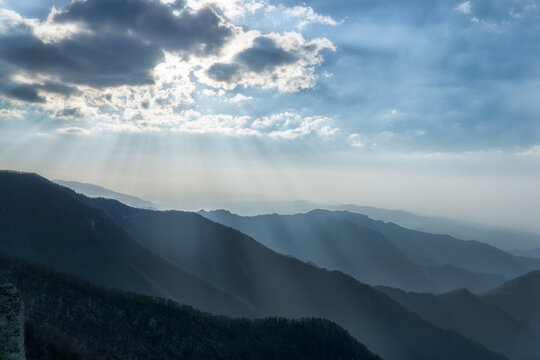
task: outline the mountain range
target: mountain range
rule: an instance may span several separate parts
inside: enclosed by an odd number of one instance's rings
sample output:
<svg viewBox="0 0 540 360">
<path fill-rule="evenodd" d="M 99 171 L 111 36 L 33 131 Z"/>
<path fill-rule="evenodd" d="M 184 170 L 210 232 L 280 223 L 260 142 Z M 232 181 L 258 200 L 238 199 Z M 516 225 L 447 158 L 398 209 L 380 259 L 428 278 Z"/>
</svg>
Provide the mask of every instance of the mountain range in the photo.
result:
<svg viewBox="0 0 540 360">
<path fill-rule="evenodd" d="M 374 285 L 384 285 L 397 287 L 413 291 L 442 292 L 460 288 L 467 288 L 475 292 L 481 292 L 501 284 L 505 279 L 520 275 L 540 267 L 540 262 L 536 259 L 514 256 L 499 249 L 476 241 L 463 241 L 447 235 L 437 235 L 408 229 L 395 224 L 372 219 L 364 215 L 345 211 L 314 210 L 305 214 L 283 215 L 276 214 L 244 217 L 233 214 L 225 210 L 199 211 L 200 214 L 212 220 L 243 232 L 270 248 L 282 253 L 291 255 L 305 261 L 309 261 L 329 269 L 341 270 L 364 282 Z"/>
<path fill-rule="evenodd" d="M 287 215 L 309 212 L 314 209 L 321 209 L 335 211 L 347 211 L 365 215 L 375 220 L 381 220 L 385 222 L 391 222 L 409 229 L 438 234 L 447 234 L 459 239 L 470 240 L 476 240 L 499 248 L 506 251 L 515 251 L 516 255 L 540 258 L 540 234 L 465 221 L 442 217 L 434 217 L 424 216 L 401 210 L 391 210 L 353 204 L 336 205 L 306 201 L 259 202 L 250 203 L 232 202 L 229 207 L 235 209 L 236 213 L 253 216 L 268 213 L 277 213 Z M 113 191 L 96 185 L 72 181 L 54 180 L 54 182 L 61 184 L 89 197 L 100 197 L 114 199 L 131 206 L 150 209 L 159 209 L 160 206 L 133 196 Z"/>
<path fill-rule="evenodd" d="M 195 213 L 149 210 L 133 208 L 113 200 L 88 198 L 33 174 L 0 172 L 0 250 L 8 254 L 79 276 L 99 285 L 172 299 L 213 313 L 247 317 L 278 316 L 291 318 L 316 317 L 335 321 L 371 350 L 386 359 L 504 359 L 503 355 L 457 333 L 437 327 L 404 307 L 387 295 L 339 271 L 329 271 L 275 252 L 239 231 L 213 222 Z"/>
</svg>

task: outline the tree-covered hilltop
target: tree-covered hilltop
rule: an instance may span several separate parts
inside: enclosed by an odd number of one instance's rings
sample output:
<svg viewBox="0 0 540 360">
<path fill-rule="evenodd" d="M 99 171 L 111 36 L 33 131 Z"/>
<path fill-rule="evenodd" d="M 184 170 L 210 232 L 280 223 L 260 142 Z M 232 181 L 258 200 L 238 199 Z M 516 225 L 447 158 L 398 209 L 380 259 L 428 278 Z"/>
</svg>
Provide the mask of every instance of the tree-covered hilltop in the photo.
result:
<svg viewBox="0 0 540 360">
<path fill-rule="evenodd" d="M 214 316 L 168 300 L 101 288 L 73 276 L 64 274 L 21 260 L 0 255 L 0 279 L 17 286 L 24 299 L 28 319 L 42 327 L 31 325 L 27 333 L 34 334 L 36 346 L 51 352 L 57 347 L 77 354 L 77 348 L 69 346 L 68 338 L 87 353 L 82 359 L 94 359 L 89 354 L 95 353 L 119 359 L 144 359 L 148 360 L 189 359 L 379 359 L 334 322 L 318 319 L 297 319 L 272 318 L 252 320 Z M 53 339 L 54 346 L 45 346 L 43 339 Z"/>
</svg>

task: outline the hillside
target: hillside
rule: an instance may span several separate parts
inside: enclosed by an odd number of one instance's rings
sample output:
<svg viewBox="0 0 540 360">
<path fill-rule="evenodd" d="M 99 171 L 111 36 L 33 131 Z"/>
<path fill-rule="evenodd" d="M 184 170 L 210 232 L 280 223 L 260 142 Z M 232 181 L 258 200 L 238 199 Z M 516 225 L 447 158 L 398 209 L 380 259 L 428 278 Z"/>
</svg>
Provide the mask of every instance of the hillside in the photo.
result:
<svg viewBox="0 0 540 360">
<path fill-rule="evenodd" d="M 499 287 L 481 295 L 481 299 L 486 302 L 496 305 L 504 309 L 518 319 L 531 324 L 536 327 L 536 329 L 540 334 L 540 271 L 534 271 L 507 282 Z"/>
<path fill-rule="evenodd" d="M 0 278 L 0 359 L 15 360 L 25 360 L 24 335 L 24 326 L 25 322 L 24 305 L 22 297 L 16 287 L 9 283 L 4 279 Z"/>
<path fill-rule="evenodd" d="M 54 184 L 43 178 L 36 175 L 7 172 L 0 172 L 0 245 L 0 250 L 10 255 L 22 258 L 80 276 L 99 285 L 155 296 L 167 297 L 209 311 L 221 314 L 238 315 L 254 315 L 258 312 L 250 305 L 183 270 L 151 252 L 140 245 L 101 212 L 86 205 L 79 199 L 83 197 L 64 187 Z"/>
<path fill-rule="evenodd" d="M 292 320 L 274 318 L 257 320 L 235 319 L 214 316 L 167 300 L 100 288 L 73 276 L 69 276 L 20 260 L 0 255 L 0 280 L 10 282 L 18 287 L 26 305 L 26 313 L 31 322 L 27 327 L 27 336 L 30 336 L 29 353 L 35 355 L 37 351 L 45 349 L 50 353 L 62 343 L 63 353 L 70 352 L 77 356 L 91 358 L 92 352 L 126 360 L 139 359 L 156 360 L 179 359 L 359 359 L 379 359 L 337 325 L 328 321 L 316 319 Z M 71 339 L 79 346 L 68 345 Z"/>
<path fill-rule="evenodd" d="M 408 309 L 416 313 L 429 322 L 442 328 L 451 329 L 479 342 L 488 347 L 500 351 L 510 358 L 518 360 L 532 360 L 537 359 L 540 352 L 540 338 L 531 326 L 516 319 L 506 311 L 494 305 L 484 302 L 477 296 L 464 289 L 442 294 L 428 294 L 408 292 L 398 289 L 383 287 L 377 287 Z"/>
</svg>

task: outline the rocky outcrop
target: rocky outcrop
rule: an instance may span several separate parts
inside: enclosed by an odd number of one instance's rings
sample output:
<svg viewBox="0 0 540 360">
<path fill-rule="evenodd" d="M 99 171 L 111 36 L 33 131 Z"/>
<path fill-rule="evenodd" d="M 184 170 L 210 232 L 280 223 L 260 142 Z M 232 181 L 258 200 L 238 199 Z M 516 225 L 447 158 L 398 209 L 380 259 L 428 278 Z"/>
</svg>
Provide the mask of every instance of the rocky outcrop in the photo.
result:
<svg viewBox="0 0 540 360">
<path fill-rule="evenodd" d="M 24 337 L 24 306 L 22 298 L 15 286 L 8 284 L 0 284 L 0 360 L 25 360 Z"/>
</svg>

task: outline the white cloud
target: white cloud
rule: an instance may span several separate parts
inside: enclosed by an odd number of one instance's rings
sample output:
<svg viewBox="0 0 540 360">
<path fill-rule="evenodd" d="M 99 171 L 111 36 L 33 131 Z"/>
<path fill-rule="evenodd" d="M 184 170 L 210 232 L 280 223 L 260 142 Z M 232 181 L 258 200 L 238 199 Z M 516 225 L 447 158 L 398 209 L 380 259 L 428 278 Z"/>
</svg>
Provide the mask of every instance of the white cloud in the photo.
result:
<svg viewBox="0 0 540 360">
<path fill-rule="evenodd" d="M 58 132 L 62 134 L 77 135 L 87 135 L 91 133 L 92 132 L 88 130 L 83 128 L 77 127 L 67 127 L 63 128 L 60 128 L 56 130 Z"/>
<path fill-rule="evenodd" d="M 455 8 L 455 10 L 464 14 L 469 14 L 471 13 L 472 5 L 471 1 L 467 1 L 457 5 Z"/>
<path fill-rule="evenodd" d="M 298 18 L 299 20 L 298 27 L 302 28 L 309 24 L 317 23 L 326 25 L 335 26 L 341 23 L 337 21 L 330 16 L 326 16 L 316 13 L 312 7 L 300 6 L 295 6 L 291 8 L 284 8 L 283 12 L 286 16 Z"/>
<path fill-rule="evenodd" d="M 229 102 L 234 103 L 250 100 L 253 98 L 250 96 L 246 96 L 242 94 L 237 94 L 233 97 L 228 99 Z"/>
<path fill-rule="evenodd" d="M 293 139 L 308 135 L 314 134 L 322 136 L 333 136 L 340 130 L 331 126 L 332 119 L 321 116 L 310 116 L 304 117 L 299 114 L 291 112 L 284 112 L 260 118 L 253 122 L 253 127 L 262 132 L 266 132 L 269 136 L 274 138 Z"/>
<path fill-rule="evenodd" d="M 182 115 L 173 130 L 184 132 L 207 134 L 209 133 L 231 135 L 257 135 L 257 132 L 249 128 L 248 123 L 251 117 L 247 116 L 236 116 L 225 114 L 201 114 L 195 111 L 185 111 Z"/>
<path fill-rule="evenodd" d="M 23 118 L 26 114 L 26 110 L 14 108 L 0 108 L 0 119 L 19 119 Z"/>
<path fill-rule="evenodd" d="M 517 154 L 521 156 L 540 156 L 540 145 L 533 145 L 528 149 L 524 151 L 518 152 Z"/>
<path fill-rule="evenodd" d="M 249 0 L 187 0 L 186 3 L 187 6 L 195 10 L 208 6 L 213 6 L 218 9 L 222 11 L 224 15 L 230 19 L 234 19 L 245 15 L 249 13 L 252 14 L 261 9 L 265 6 L 265 1 Z"/>
<path fill-rule="evenodd" d="M 350 142 L 349 143 L 351 146 L 360 148 L 365 147 L 365 145 L 360 139 L 360 135 L 356 133 L 353 133 L 348 137 Z"/>
</svg>

